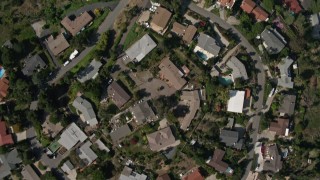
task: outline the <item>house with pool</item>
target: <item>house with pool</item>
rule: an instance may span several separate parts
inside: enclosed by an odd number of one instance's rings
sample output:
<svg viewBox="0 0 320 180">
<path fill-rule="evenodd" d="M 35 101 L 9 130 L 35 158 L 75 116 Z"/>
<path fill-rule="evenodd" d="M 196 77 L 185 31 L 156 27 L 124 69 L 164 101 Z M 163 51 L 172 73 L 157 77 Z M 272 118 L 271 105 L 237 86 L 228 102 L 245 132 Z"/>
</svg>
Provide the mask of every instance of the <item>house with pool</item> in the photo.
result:
<svg viewBox="0 0 320 180">
<path fill-rule="evenodd" d="M 201 32 L 198 38 L 198 42 L 194 50 L 194 51 L 198 56 L 201 60 L 206 61 L 211 58 L 216 57 L 218 56 L 221 49 L 221 48 L 218 44 L 215 39 Z"/>
</svg>

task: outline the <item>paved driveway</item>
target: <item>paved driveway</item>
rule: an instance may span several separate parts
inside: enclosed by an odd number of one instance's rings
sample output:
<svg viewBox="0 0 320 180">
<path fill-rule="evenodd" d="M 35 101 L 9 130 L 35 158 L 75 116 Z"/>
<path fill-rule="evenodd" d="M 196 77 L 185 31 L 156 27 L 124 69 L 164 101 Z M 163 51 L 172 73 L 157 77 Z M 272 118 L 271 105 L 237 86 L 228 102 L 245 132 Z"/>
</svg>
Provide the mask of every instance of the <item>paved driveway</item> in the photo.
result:
<svg viewBox="0 0 320 180">
<path fill-rule="evenodd" d="M 257 74 L 258 82 L 257 82 L 261 89 L 258 94 L 259 99 L 255 102 L 254 107 L 256 110 L 255 114 L 250 119 L 251 124 L 252 122 L 253 134 L 252 132 L 251 137 L 253 140 L 252 145 L 253 143 L 254 145 L 257 140 L 258 133 L 260 122 L 260 115 L 257 114 L 262 111 L 263 105 L 263 99 L 265 80 L 265 75 L 262 60 L 261 58 L 253 47 L 243 35 L 233 26 L 224 21 L 219 17 L 214 14 L 203 9 L 199 7 L 195 4 L 194 3 L 190 3 L 189 5 L 189 9 L 207 18 L 209 18 L 212 23 L 216 23 L 220 25 L 222 28 L 227 29 L 231 29 L 233 33 L 237 35 L 239 39 L 241 45 L 244 46 L 251 57 L 254 62 L 255 60 L 255 66 L 260 72 Z M 250 162 L 246 169 L 246 172 L 242 179 L 246 179 L 250 171 L 251 167 L 251 162 Z M 254 153 L 252 149 L 248 154 L 249 158 L 253 158 Z"/>
</svg>

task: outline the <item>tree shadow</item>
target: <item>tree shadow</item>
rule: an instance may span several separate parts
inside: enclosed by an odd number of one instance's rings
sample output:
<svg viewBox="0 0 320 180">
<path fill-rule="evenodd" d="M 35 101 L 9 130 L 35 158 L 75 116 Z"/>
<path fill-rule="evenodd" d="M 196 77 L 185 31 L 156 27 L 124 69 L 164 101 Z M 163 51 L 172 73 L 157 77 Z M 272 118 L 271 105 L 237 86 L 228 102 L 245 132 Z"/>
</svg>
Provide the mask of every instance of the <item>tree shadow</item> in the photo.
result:
<svg viewBox="0 0 320 180">
<path fill-rule="evenodd" d="M 185 105 L 178 105 L 173 111 L 174 116 L 178 118 L 181 117 L 185 117 L 190 111 L 190 110 L 189 106 Z"/>
</svg>

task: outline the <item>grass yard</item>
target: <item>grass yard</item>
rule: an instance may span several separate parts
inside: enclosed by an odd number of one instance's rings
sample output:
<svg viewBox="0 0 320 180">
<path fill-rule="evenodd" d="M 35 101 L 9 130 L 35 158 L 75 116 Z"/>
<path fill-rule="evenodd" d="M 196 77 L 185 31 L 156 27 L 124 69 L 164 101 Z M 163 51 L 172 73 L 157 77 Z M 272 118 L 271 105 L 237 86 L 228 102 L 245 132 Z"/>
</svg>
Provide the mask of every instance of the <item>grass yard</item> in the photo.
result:
<svg viewBox="0 0 320 180">
<path fill-rule="evenodd" d="M 76 74 L 80 69 L 85 67 L 93 60 L 95 48 L 93 48 L 78 64 L 70 70 L 71 73 Z"/>
<path fill-rule="evenodd" d="M 144 35 L 147 33 L 143 30 L 143 28 L 139 26 L 139 25 L 135 23 L 132 27 L 128 33 L 124 43 L 124 47 L 125 51 L 129 47 L 135 42 L 139 39 Z"/>
</svg>

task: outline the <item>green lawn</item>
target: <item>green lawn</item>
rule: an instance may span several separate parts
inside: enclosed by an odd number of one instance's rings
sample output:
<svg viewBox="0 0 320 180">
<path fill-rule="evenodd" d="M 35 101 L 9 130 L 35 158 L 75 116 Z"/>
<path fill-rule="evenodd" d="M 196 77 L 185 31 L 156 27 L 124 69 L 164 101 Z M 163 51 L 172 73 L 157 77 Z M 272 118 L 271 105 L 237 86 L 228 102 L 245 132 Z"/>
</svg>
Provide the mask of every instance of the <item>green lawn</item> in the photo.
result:
<svg viewBox="0 0 320 180">
<path fill-rule="evenodd" d="M 137 24 L 134 24 L 128 33 L 124 43 L 124 48 L 125 50 L 129 47 L 135 42 L 139 39 L 144 35 L 147 33 Z"/>
<path fill-rule="evenodd" d="M 85 67 L 93 60 L 95 48 L 93 48 L 78 64 L 70 70 L 71 73 L 76 74 L 80 69 Z"/>
</svg>

